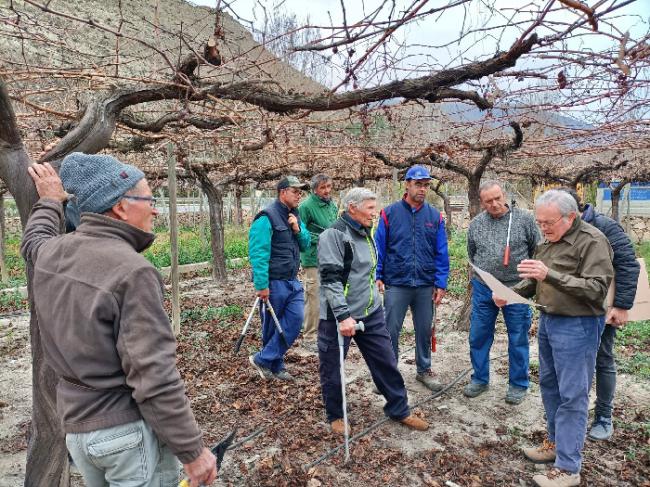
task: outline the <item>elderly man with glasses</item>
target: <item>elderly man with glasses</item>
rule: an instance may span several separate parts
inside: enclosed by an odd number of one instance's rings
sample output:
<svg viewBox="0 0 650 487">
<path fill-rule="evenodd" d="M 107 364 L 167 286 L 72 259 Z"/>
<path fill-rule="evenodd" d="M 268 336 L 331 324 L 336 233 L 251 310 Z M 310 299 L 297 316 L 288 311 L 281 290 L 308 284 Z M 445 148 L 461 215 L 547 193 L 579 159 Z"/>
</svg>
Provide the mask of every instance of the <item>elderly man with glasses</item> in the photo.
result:
<svg viewBox="0 0 650 487">
<path fill-rule="evenodd" d="M 185 393 L 184 383 L 176 367 L 176 343 L 164 305 L 164 287 L 160 273 L 140 254 L 153 243 L 152 225 L 156 215 L 151 190 L 141 171 L 110 156 L 72 153 L 62 161 L 59 177 L 49 164 L 36 164 L 28 169 L 40 197 L 25 228 L 21 251 L 25 259 L 33 265 L 32 291 L 46 361 L 59 377 L 57 385 L 57 409 L 62 421 L 69 452 L 89 487 L 134 485 L 176 487 L 179 480 L 178 459 L 183 463 L 192 485 L 210 484 L 217 475 L 215 457 L 204 445 Z M 82 215 L 75 232 L 60 236 L 64 206 L 72 197 Z"/>
<path fill-rule="evenodd" d="M 277 185 L 277 199 L 256 215 L 249 232 L 249 258 L 253 273 L 253 282 L 257 296 L 264 302 L 269 302 L 275 311 L 286 340 L 286 345 L 276 327 L 267 306 L 262 316 L 262 337 L 263 347 L 259 352 L 249 357 L 249 361 L 263 379 L 294 380 L 293 376 L 286 370 L 283 356 L 299 335 L 302 326 L 304 310 L 304 296 L 303 287 L 297 277 L 300 265 L 300 253 L 309 247 L 311 238 L 297 211 L 303 191 L 310 187 L 306 184 L 301 182 L 294 176 L 289 176 L 282 179 Z"/>
<path fill-rule="evenodd" d="M 513 289 L 524 297 L 536 296 L 541 309 L 538 336 L 540 371 L 540 387 L 547 420 L 547 439 L 538 447 L 524 449 L 524 456 L 536 463 L 554 463 L 554 468 L 543 475 L 534 475 L 533 480 L 539 487 L 563 487 L 579 485 L 583 446 L 587 428 L 589 393 L 595 368 L 596 356 L 605 323 L 606 301 L 607 292 L 614 275 L 611 246 L 605 236 L 595 228 L 581 220 L 576 202 L 567 192 L 551 189 L 540 196 L 535 203 L 535 216 L 546 240 L 538 246 L 533 259 L 523 260 L 517 267 L 522 280 Z M 500 307 L 508 303 L 495 295 L 495 303 Z"/>
</svg>

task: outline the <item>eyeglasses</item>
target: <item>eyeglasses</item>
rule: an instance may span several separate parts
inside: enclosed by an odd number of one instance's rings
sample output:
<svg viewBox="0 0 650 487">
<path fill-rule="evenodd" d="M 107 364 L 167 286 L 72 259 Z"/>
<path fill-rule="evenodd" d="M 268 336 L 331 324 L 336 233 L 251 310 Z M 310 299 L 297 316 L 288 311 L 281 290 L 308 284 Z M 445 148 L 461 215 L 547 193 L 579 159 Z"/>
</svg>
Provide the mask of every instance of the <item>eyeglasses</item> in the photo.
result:
<svg viewBox="0 0 650 487">
<path fill-rule="evenodd" d="M 559 218 L 552 222 L 544 222 L 537 220 L 536 219 L 536 224 L 541 228 L 549 228 L 553 226 L 563 218 L 563 216 L 560 216 Z"/>
<path fill-rule="evenodd" d="M 150 206 L 155 207 L 156 205 L 156 198 L 154 197 L 133 196 L 130 195 L 126 195 L 121 198 L 125 199 L 129 199 L 139 201 L 146 201 L 150 203 Z"/>
</svg>

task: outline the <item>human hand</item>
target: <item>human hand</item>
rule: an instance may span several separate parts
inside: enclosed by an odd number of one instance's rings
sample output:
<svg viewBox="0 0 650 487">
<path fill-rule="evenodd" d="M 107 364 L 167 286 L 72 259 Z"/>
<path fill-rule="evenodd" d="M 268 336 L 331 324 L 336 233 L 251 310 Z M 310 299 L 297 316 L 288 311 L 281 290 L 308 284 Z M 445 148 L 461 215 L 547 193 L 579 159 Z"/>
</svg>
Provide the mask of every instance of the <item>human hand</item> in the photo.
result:
<svg viewBox="0 0 650 487">
<path fill-rule="evenodd" d="M 446 294 L 446 290 L 441 288 L 436 288 L 434 291 L 433 296 L 433 300 L 435 305 L 439 305 Z"/>
<path fill-rule="evenodd" d="M 501 308 L 506 305 L 507 305 L 507 300 L 497 297 L 493 292 L 492 297 L 492 298 L 494 302 L 497 307 Z"/>
<path fill-rule="evenodd" d="M 69 195 L 64 189 L 60 178 L 52 166 L 47 162 L 43 164 L 35 163 L 28 167 L 28 172 L 34 181 L 39 197 L 51 199 L 61 202 L 67 201 Z"/>
<path fill-rule="evenodd" d="M 617 328 L 621 328 L 627 323 L 628 319 L 628 310 L 620 309 L 622 308 L 612 307 L 607 314 L 606 323 L 611 325 Z"/>
<path fill-rule="evenodd" d="M 385 290 L 385 286 L 383 281 L 381 279 L 377 279 L 376 282 L 378 289 L 379 292 L 383 294 Z"/>
<path fill-rule="evenodd" d="M 296 234 L 300 233 L 300 227 L 298 223 L 298 221 L 295 215 L 291 214 L 289 214 L 288 219 L 288 223 L 292 230 L 294 234 Z"/>
<path fill-rule="evenodd" d="M 534 279 L 539 281 L 543 281 L 546 277 L 548 272 L 548 268 L 541 260 L 526 259 L 521 261 L 517 268 L 519 275 L 522 279 Z"/>
<path fill-rule="evenodd" d="M 211 485 L 217 476 L 216 458 L 208 448 L 204 448 L 199 456 L 193 462 L 183 465 L 185 472 L 189 478 L 191 487 L 198 487 L 202 485 Z"/>
<path fill-rule="evenodd" d="M 269 287 L 265 289 L 256 291 L 256 296 L 260 298 L 260 299 L 264 301 L 268 301 L 270 293 Z"/>
<path fill-rule="evenodd" d="M 339 328 L 341 335 L 349 337 L 354 336 L 356 332 L 355 330 L 355 326 L 357 322 L 351 317 L 350 317 L 340 322 L 339 323 Z"/>
</svg>

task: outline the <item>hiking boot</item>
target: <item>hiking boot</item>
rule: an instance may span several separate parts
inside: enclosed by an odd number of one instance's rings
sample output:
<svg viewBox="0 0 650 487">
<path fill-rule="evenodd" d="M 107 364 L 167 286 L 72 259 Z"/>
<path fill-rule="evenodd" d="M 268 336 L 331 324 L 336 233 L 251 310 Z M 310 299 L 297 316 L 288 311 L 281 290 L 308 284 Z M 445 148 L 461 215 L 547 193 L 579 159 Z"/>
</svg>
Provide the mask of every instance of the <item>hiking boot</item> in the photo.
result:
<svg viewBox="0 0 650 487">
<path fill-rule="evenodd" d="M 443 389 L 443 385 L 435 381 L 433 377 L 431 370 L 426 371 L 421 373 L 416 374 L 416 380 L 421 383 L 426 387 L 433 392 L 438 392 Z"/>
<path fill-rule="evenodd" d="M 254 355 L 250 355 L 252 356 L 249 356 L 249 361 L 259 374 L 262 379 L 265 380 L 270 380 L 274 378 L 275 376 L 271 370 L 260 365 L 256 363 L 254 359 Z"/>
<path fill-rule="evenodd" d="M 555 461 L 556 455 L 555 443 L 547 440 L 549 439 L 545 439 L 541 445 L 537 447 L 533 447 L 525 448 L 522 450 L 525 457 L 534 463 L 541 464 L 546 463 L 550 463 Z"/>
<path fill-rule="evenodd" d="M 277 379 L 285 381 L 294 381 L 295 379 L 292 375 L 285 370 L 284 369 L 276 373 L 274 373 L 274 377 Z"/>
<path fill-rule="evenodd" d="M 523 388 L 521 387 L 510 385 L 508 389 L 507 393 L 505 397 L 505 402 L 512 405 L 517 405 L 521 403 L 524 399 L 527 393 L 527 388 Z"/>
<path fill-rule="evenodd" d="M 463 393 L 466 397 L 473 398 L 478 396 L 489 389 L 489 384 L 483 384 L 471 382 L 465 386 L 463 390 Z"/>
<path fill-rule="evenodd" d="M 607 417 L 601 416 L 596 416 L 591 426 L 588 436 L 591 439 L 600 441 L 609 440 L 613 434 L 613 430 L 612 419 Z"/>
<path fill-rule="evenodd" d="M 345 434 L 345 428 L 343 419 L 339 418 L 331 422 L 330 425 L 331 431 L 336 434 L 343 435 Z M 352 431 L 349 425 L 348 426 L 348 434 L 351 435 Z"/>
<path fill-rule="evenodd" d="M 581 481 L 580 473 L 571 474 L 571 473 L 557 468 L 553 468 L 545 474 L 535 475 L 533 478 L 533 482 L 539 487 L 568 487 L 579 486 Z"/>
<path fill-rule="evenodd" d="M 425 421 L 418 417 L 412 414 L 403 419 L 399 421 L 401 423 L 411 429 L 421 431 L 425 431 L 429 428 L 429 424 Z"/>
</svg>

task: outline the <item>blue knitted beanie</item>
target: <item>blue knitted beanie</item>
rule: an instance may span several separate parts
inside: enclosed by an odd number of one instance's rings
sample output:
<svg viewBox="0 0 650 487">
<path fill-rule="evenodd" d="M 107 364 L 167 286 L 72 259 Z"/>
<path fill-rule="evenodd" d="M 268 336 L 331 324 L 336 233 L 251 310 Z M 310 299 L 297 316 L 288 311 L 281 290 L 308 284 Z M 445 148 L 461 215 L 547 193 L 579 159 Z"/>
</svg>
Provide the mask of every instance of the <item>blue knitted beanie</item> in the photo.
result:
<svg viewBox="0 0 650 487">
<path fill-rule="evenodd" d="M 80 212 L 104 213 L 117 203 L 124 194 L 135 186 L 139 180 L 144 179 L 144 173 L 138 168 L 121 162 L 115 158 L 107 155 L 92 155 L 76 152 L 70 154 L 63 159 L 59 174 L 65 190 L 69 193 L 75 195 L 78 208 Z"/>
</svg>

